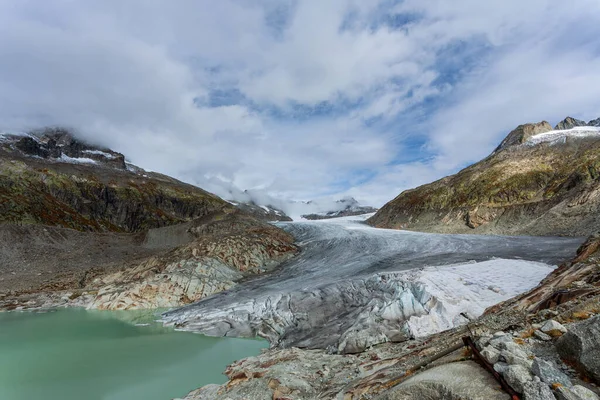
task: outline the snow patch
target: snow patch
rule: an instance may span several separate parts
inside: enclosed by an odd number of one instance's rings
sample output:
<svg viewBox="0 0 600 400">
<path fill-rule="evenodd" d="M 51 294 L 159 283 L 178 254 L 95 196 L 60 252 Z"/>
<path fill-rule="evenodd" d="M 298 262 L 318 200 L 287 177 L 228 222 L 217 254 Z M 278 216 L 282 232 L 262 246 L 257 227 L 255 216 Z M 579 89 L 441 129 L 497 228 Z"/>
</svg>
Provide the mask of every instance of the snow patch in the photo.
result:
<svg viewBox="0 0 600 400">
<path fill-rule="evenodd" d="M 554 143 L 566 140 L 566 138 L 577 138 L 596 137 L 600 137 L 600 127 L 584 126 L 576 127 L 566 130 L 554 130 L 538 134 L 530 137 L 525 143 L 527 145 L 535 145 L 546 142 Z"/>
<path fill-rule="evenodd" d="M 64 154 L 62 154 L 60 158 L 61 161 L 64 162 L 78 164 L 96 164 L 98 163 L 94 160 L 89 158 L 76 158 L 70 157 Z"/>
<path fill-rule="evenodd" d="M 116 158 L 114 155 L 107 152 L 102 151 L 98 150 L 83 150 L 83 153 L 90 154 L 99 155 L 103 156 L 108 159 L 112 159 Z"/>
</svg>

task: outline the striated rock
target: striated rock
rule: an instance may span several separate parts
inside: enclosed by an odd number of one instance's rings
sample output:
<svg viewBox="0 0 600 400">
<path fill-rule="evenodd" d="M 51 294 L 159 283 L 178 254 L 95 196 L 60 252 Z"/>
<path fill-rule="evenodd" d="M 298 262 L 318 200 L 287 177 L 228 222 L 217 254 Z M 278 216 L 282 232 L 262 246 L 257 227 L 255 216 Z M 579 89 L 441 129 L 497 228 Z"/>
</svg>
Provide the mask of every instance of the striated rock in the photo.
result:
<svg viewBox="0 0 600 400">
<path fill-rule="evenodd" d="M 532 369 L 533 374 L 540 378 L 542 382 L 543 382 L 549 385 L 558 384 L 568 387 L 572 386 L 570 379 L 563 373 L 557 369 L 554 365 L 549 362 L 542 359 L 536 357 L 533 362 Z"/>
<path fill-rule="evenodd" d="M 483 207 L 476 207 L 475 209 L 467 212 L 466 217 L 466 225 L 471 228 L 474 229 L 480 226 L 491 222 L 497 218 L 501 214 L 501 210 L 491 208 Z"/>
<path fill-rule="evenodd" d="M 588 124 L 584 121 L 580 120 L 570 117 L 566 117 L 565 119 L 557 124 L 554 129 L 557 130 L 565 130 L 580 126 L 587 126 Z"/>
<path fill-rule="evenodd" d="M 548 320 L 548 321 L 544 323 L 540 329 L 542 332 L 548 335 L 553 337 L 557 337 L 561 336 L 568 331 L 567 330 L 562 324 L 561 324 L 553 320 Z"/>
<path fill-rule="evenodd" d="M 561 357 L 566 360 L 575 364 L 587 373 L 596 383 L 600 383 L 600 316 L 596 316 L 585 321 L 571 325 L 569 331 L 560 338 L 556 343 L 557 350 Z"/>
<path fill-rule="evenodd" d="M 600 118 L 597 118 L 597 119 L 589 121 L 587 125 L 589 126 L 600 127 Z"/>
</svg>

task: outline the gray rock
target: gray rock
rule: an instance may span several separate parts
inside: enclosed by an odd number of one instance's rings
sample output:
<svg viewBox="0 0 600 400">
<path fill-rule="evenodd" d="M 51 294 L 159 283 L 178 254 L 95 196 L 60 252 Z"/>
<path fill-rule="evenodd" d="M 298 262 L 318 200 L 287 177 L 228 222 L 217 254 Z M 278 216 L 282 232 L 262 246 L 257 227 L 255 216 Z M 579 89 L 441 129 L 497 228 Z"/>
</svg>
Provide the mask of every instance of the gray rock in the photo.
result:
<svg viewBox="0 0 600 400">
<path fill-rule="evenodd" d="M 587 126 L 587 122 L 570 117 L 566 117 L 563 121 L 559 122 L 555 127 L 556 130 L 563 130 L 570 129 L 574 127 L 583 126 Z"/>
<path fill-rule="evenodd" d="M 589 121 L 588 124 L 588 126 L 591 126 L 600 127 L 600 118 L 597 118 L 597 119 Z"/>
<path fill-rule="evenodd" d="M 503 362 L 498 362 L 493 365 L 494 370 L 499 373 L 502 374 L 506 371 L 509 365 L 507 363 Z"/>
<path fill-rule="evenodd" d="M 500 358 L 505 361 L 510 365 L 520 365 L 530 370 L 533 362 L 528 353 L 523 350 L 520 346 L 513 342 L 506 342 L 501 344 L 502 349 Z"/>
<path fill-rule="evenodd" d="M 595 393 L 588 389 L 579 385 L 569 387 L 558 387 L 555 392 L 557 400 L 598 400 L 599 398 Z"/>
<path fill-rule="evenodd" d="M 491 346 L 487 346 L 481 351 L 481 355 L 490 363 L 493 364 L 497 363 L 500 357 L 501 352 Z"/>
<path fill-rule="evenodd" d="M 477 347 L 480 351 L 484 349 L 489 344 L 491 339 L 492 339 L 492 336 L 488 335 L 483 335 L 476 340 L 476 345 Z"/>
<path fill-rule="evenodd" d="M 549 341 L 553 338 L 539 330 L 535 330 L 537 331 L 534 331 L 534 336 L 539 339 L 543 341 Z"/>
<path fill-rule="evenodd" d="M 548 385 L 540 381 L 539 377 L 534 377 L 532 381 L 525 384 L 523 392 L 523 400 L 555 400 L 555 397 Z"/>
<path fill-rule="evenodd" d="M 508 134 L 508 135 L 496 149 L 496 152 L 504 149 L 508 147 L 521 144 L 525 142 L 528 138 L 537 134 L 547 132 L 552 130 L 551 126 L 547 121 L 544 121 L 537 123 L 520 125 Z"/>
<path fill-rule="evenodd" d="M 532 381 L 532 376 L 528 369 L 520 365 L 509 365 L 503 375 L 506 381 L 515 391 L 519 393 L 523 393 L 526 384 Z"/>
<path fill-rule="evenodd" d="M 508 400 L 510 396 L 496 388 L 499 386 L 490 374 L 472 361 L 453 363 L 432 368 L 413 377 L 379 397 L 380 400 L 436 400 L 440 399 L 449 400 Z"/>
<path fill-rule="evenodd" d="M 506 343 L 514 343 L 513 338 L 507 335 L 491 339 L 489 342 L 489 345 L 497 349 L 498 350 L 502 350 L 505 348 L 504 345 Z"/>
<path fill-rule="evenodd" d="M 561 324 L 554 320 L 549 320 L 544 323 L 540 329 L 542 332 L 553 337 L 557 337 L 567 332 L 567 329 Z"/>
<path fill-rule="evenodd" d="M 532 366 L 532 370 L 533 374 L 537 376 L 544 382 L 549 385 L 557 383 L 567 387 L 573 386 L 569 378 L 551 363 L 544 360 L 536 357 L 533 362 Z"/>
<path fill-rule="evenodd" d="M 596 383 L 600 383 L 600 315 L 572 325 L 569 331 L 556 342 L 556 347 L 558 352 L 562 358 L 575 364 L 584 370 Z"/>
</svg>

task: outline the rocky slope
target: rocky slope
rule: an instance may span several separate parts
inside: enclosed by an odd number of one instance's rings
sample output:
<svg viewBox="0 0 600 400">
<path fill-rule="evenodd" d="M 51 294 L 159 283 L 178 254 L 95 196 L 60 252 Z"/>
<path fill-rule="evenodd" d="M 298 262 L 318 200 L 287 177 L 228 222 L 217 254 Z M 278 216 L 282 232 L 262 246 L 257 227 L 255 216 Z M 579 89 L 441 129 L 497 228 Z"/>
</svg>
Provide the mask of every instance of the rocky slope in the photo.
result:
<svg viewBox="0 0 600 400">
<path fill-rule="evenodd" d="M 64 129 L 48 129 L 26 134 L 0 136 L 0 309 L 76 306 L 107 309 L 122 309 L 172 307 L 189 303 L 235 285 L 240 279 L 269 270 L 297 252 L 291 235 L 236 208 L 227 202 L 203 190 L 157 173 L 150 173 L 126 163 L 122 154 L 81 142 Z"/>
<path fill-rule="evenodd" d="M 377 227 L 437 232 L 585 236 L 600 228 L 600 216 L 597 212 L 600 202 L 600 132 L 596 120 L 582 126 L 583 122 L 568 118 L 557 125 L 555 130 L 546 122 L 522 125 L 513 130 L 489 157 L 453 175 L 415 189 L 407 190 L 381 208 L 367 223 Z"/>
<path fill-rule="evenodd" d="M 217 211 L 234 208 L 229 203 L 203 190 L 160 174 L 148 172 L 126 164 L 123 154 L 81 142 L 65 129 L 47 129 L 24 135 L 0 135 L 0 223 L 27 224 L 39 224 L 64 227 L 84 231 L 134 232 L 184 222 Z"/>
</svg>

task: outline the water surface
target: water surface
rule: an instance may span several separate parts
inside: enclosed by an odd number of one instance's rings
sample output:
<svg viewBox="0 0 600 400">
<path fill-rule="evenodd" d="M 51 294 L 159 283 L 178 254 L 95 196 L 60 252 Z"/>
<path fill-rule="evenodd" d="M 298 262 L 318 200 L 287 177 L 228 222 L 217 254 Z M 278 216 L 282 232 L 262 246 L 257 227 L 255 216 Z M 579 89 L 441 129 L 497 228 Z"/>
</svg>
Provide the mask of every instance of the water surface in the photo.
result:
<svg viewBox="0 0 600 400">
<path fill-rule="evenodd" d="M 189 391 L 209 383 L 224 383 L 227 379 L 222 373 L 227 365 L 239 359 L 260 353 L 260 349 L 268 346 L 265 341 L 231 338 L 215 338 L 175 331 L 152 322 L 152 316 L 140 319 L 140 314 L 120 312 L 70 310 L 62 310 L 48 313 L 20 312 L 0 313 L 0 400 L 165 400 L 186 395 Z M 150 323 L 145 326 L 136 326 L 134 322 Z"/>
</svg>

